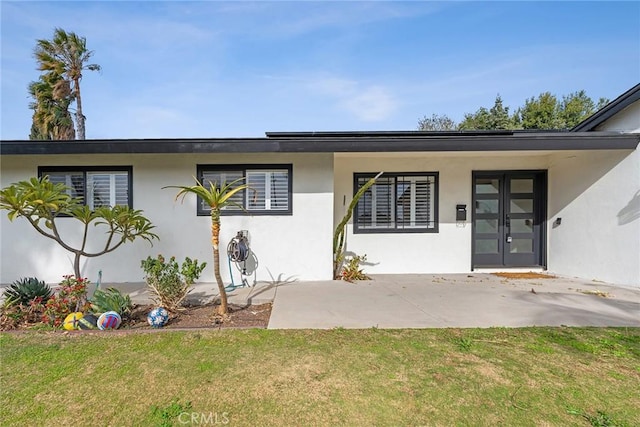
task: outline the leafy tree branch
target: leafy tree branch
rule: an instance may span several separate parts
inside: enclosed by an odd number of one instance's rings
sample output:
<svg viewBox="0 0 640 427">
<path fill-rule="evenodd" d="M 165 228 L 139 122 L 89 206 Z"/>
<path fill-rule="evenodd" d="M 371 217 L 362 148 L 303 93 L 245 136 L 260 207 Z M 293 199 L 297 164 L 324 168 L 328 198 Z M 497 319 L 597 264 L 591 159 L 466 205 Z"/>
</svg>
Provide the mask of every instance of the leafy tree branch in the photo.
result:
<svg viewBox="0 0 640 427">
<path fill-rule="evenodd" d="M 11 222 L 19 217 L 24 217 L 38 233 L 56 242 L 63 248 L 74 255 L 74 273 L 77 279 L 81 278 L 80 266 L 82 257 L 97 257 L 116 250 L 125 243 L 140 239 L 150 242 L 159 237 L 151 231 L 154 227 L 148 219 L 142 215 L 142 211 L 133 209 L 127 206 L 103 206 L 92 210 L 79 199 L 68 195 L 69 188 L 63 184 L 53 183 L 46 176 L 39 178 L 34 177 L 11 185 L 0 190 L 0 209 L 8 211 L 7 216 Z M 82 239 L 78 247 L 71 245 L 60 233 L 56 221 L 61 217 L 70 217 L 82 224 Z M 107 238 L 104 244 L 96 251 L 85 250 L 89 239 L 89 230 L 92 225 L 106 230 Z"/>
</svg>

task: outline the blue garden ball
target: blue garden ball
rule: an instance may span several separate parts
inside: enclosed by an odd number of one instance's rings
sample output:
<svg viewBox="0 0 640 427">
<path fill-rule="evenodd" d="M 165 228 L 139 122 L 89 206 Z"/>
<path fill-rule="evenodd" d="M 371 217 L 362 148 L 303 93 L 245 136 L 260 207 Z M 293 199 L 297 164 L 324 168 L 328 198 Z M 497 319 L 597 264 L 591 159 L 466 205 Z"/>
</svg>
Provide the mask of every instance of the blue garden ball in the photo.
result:
<svg viewBox="0 0 640 427">
<path fill-rule="evenodd" d="M 157 307 L 152 310 L 148 315 L 147 320 L 150 325 L 155 328 L 159 328 L 166 325 L 169 319 L 169 313 L 165 308 L 161 307 Z"/>
</svg>

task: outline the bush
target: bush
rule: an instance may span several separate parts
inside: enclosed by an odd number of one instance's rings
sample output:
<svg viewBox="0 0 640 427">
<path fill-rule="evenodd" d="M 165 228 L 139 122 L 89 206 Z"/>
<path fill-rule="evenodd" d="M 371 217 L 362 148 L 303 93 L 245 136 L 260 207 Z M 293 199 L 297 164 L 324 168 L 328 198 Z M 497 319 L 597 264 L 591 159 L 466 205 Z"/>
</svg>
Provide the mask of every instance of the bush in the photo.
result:
<svg viewBox="0 0 640 427">
<path fill-rule="evenodd" d="M 360 256 L 355 255 L 348 259 L 345 265 L 343 265 L 340 276 L 341 279 L 346 281 L 351 282 L 358 280 L 369 280 L 370 278 L 362 271 L 364 270 L 360 268 L 360 264 L 366 262 L 366 255 Z"/>
<path fill-rule="evenodd" d="M 145 279 L 151 291 L 157 297 L 153 300 L 161 306 L 173 312 L 179 310 L 184 300 L 191 289 L 192 284 L 198 279 L 201 273 L 206 266 L 206 263 L 198 264 L 198 260 L 192 260 L 187 256 L 181 266 L 176 262 L 175 257 L 171 257 L 167 263 L 165 259 L 161 254 L 156 259 L 149 257 L 145 260 L 141 261 L 141 266 L 146 275 Z"/>
<path fill-rule="evenodd" d="M 52 289 L 43 281 L 38 280 L 35 276 L 30 278 L 23 278 L 12 283 L 6 290 L 4 294 L 5 299 L 4 302 L 5 307 L 9 307 L 18 305 L 27 306 L 35 299 L 39 298 L 46 301 L 52 296 Z"/>
<path fill-rule="evenodd" d="M 97 289 L 94 294 L 90 302 L 91 304 L 91 311 L 97 314 L 101 314 L 110 311 L 115 311 L 123 318 L 127 317 L 131 312 L 133 305 L 129 295 L 123 295 L 119 290 L 110 287 L 105 290 Z"/>
<path fill-rule="evenodd" d="M 66 316 L 71 313 L 79 311 L 84 312 L 90 307 L 87 302 L 87 287 L 90 282 L 88 279 L 76 278 L 73 275 L 64 276 L 64 280 L 60 284 L 60 289 L 57 294 L 48 299 L 44 307 L 44 313 L 42 317 L 42 322 L 55 326 L 61 326 Z"/>
</svg>

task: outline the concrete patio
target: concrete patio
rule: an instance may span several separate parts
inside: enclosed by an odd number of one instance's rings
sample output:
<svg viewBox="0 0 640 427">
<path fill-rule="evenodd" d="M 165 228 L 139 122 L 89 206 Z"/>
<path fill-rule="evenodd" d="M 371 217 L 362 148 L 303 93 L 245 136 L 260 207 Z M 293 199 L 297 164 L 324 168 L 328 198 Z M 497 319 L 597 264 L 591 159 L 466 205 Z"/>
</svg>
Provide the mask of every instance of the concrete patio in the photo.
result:
<svg viewBox="0 0 640 427">
<path fill-rule="evenodd" d="M 342 282 L 308 282 L 278 287 L 269 327 L 273 329 L 300 328 L 370 328 L 487 327 L 557 326 L 640 326 L 640 290 L 618 287 L 606 284 L 565 278 L 541 279 L 504 279 L 491 274 L 451 274 L 447 275 L 378 275 L 371 280 L 353 284 Z"/>
<path fill-rule="evenodd" d="M 230 303 L 239 305 L 274 302 L 269 329 L 300 329 L 313 328 L 326 329 L 338 327 L 353 328 L 508 327 L 541 326 L 627 326 L 640 327 L 640 290 L 592 281 L 567 278 L 506 279 L 490 274 L 473 273 L 469 274 L 422 275 L 375 275 L 372 280 L 353 283 L 338 281 L 301 282 L 295 281 L 266 283 L 260 282 L 254 287 L 238 288 L 229 292 Z M 214 297 L 215 284 L 199 283 L 189 297 L 204 302 Z M 135 302 L 149 301 L 149 295 L 142 284 L 124 284 L 117 287 L 130 293 Z"/>
</svg>

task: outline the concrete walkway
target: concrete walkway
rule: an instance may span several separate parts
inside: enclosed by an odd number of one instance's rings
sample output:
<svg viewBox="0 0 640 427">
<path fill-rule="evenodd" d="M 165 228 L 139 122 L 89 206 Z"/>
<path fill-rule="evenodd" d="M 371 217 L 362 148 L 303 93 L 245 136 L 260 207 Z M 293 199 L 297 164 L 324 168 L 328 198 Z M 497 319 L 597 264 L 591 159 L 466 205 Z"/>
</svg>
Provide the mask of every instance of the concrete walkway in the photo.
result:
<svg viewBox="0 0 640 427">
<path fill-rule="evenodd" d="M 234 289 L 227 289 L 228 302 L 235 305 L 244 306 L 253 304 L 255 305 L 274 302 L 276 290 L 279 285 L 272 283 L 260 283 L 253 287 L 238 287 Z M 152 295 L 149 291 L 146 284 L 142 282 L 128 282 L 130 283 L 107 284 L 103 284 L 102 288 L 113 287 L 119 290 L 123 293 L 129 294 L 133 302 L 137 304 L 148 304 L 152 303 Z M 186 299 L 187 302 L 202 304 L 213 301 L 218 295 L 216 283 L 196 283 Z M 88 292 L 92 294 L 94 288 L 90 288 Z"/>
<path fill-rule="evenodd" d="M 371 328 L 486 327 L 558 326 L 640 326 L 640 290 L 618 287 L 601 283 L 562 278 L 517 280 L 505 279 L 489 274 L 453 274 L 449 275 L 376 275 L 372 281 L 363 281 L 352 284 L 338 281 L 302 282 L 278 286 L 269 326 L 270 329 L 309 328 Z M 596 295 L 602 292 L 606 297 Z"/>
<path fill-rule="evenodd" d="M 259 283 L 254 287 L 237 288 L 228 293 L 230 303 L 238 305 L 274 303 L 269 325 L 269 329 L 356 328 L 506 327 L 541 326 L 640 326 L 640 289 L 625 288 L 597 282 L 566 278 L 524 279 L 504 279 L 491 274 L 467 274 L 425 275 L 375 275 L 372 280 L 353 283 L 338 281 Z M 130 294 L 135 303 L 150 303 L 150 296 L 144 283 L 127 283 L 114 286 Z M 197 283 L 188 300 L 203 302 L 210 301 L 217 296 L 217 286 L 212 283 Z"/>
</svg>

